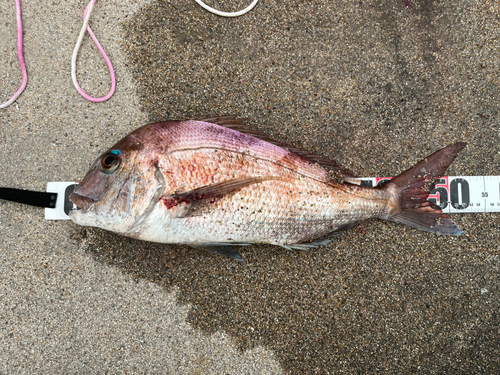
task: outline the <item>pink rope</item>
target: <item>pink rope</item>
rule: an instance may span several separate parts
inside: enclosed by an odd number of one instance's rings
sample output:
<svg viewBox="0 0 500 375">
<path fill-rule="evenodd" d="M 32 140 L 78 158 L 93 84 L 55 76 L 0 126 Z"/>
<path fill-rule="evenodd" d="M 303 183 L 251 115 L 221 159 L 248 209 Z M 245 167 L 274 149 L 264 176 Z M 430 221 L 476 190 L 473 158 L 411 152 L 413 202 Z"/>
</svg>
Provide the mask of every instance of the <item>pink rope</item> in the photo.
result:
<svg viewBox="0 0 500 375">
<path fill-rule="evenodd" d="M 84 18 L 84 22 L 72 56 L 72 77 L 73 83 L 77 91 L 85 98 L 90 101 L 95 102 L 102 102 L 107 100 L 114 94 L 116 83 L 114 70 L 110 60 L 89 26 L 88 24 L 93 7 L 95 4 L 96 0 L 91 0 L 85 9 L 83 17 Z M 81 43 L 86 29 L 87 31 L 96 45 L 105 60 L 109 70 L 111 78 L 111 87 L 109 93 L 105 96 L 100 98 L 96 98 L 92 97 L 85 93 L 78 83 L 76 76 L 76 60 Z"/>
<path fill-rule="evenodd" d="M 20 0 L 16 0 L 16 7 L 18 36 L 18 40 L 17 44 L 18 48 L 18 55 L 21 69 L 22 73 L 22 82 L 20 87 L 10 99 L 4 103 L 0 104 L 0 108 L 5 108 L 11 105 L 20 95 L 24 90 L 26 86 L 27 82 L 27 74 L 23 54 L 23 33 L 22 24 L 21 11 Z"/>
</svg>

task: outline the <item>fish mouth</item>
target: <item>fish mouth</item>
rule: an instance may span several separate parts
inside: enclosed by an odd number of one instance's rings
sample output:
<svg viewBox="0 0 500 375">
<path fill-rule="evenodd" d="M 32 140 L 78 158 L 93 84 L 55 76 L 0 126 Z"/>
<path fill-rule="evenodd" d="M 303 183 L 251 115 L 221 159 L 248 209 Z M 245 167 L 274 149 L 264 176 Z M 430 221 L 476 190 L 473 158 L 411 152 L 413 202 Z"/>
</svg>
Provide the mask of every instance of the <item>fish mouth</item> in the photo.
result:
<svg viewBox="0 0 500 375">
<path fill-rule="evenodd" d="M 81 195 L 77 193 L 72 193 L 69 198 L 69 199 L 79 208 L 77 209 L 82 211 L 82 213 L 86 213 L 91 210 L 92 210 L 96 201 L 93 199 L 89 197 Z"/>
</svg>

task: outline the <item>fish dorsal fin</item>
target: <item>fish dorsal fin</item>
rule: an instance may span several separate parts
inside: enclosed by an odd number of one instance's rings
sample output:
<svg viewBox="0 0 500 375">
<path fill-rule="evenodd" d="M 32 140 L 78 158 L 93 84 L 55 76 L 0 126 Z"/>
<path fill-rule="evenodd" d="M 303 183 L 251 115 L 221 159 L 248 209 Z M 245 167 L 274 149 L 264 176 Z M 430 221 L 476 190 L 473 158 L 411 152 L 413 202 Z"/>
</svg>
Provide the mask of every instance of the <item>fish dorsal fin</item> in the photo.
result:
<svg viewBox="0 0 500 375">
<path fill-rule="evenodd" d="M 312 163 L 316 163 L 325 169 L 333 173 L 332 178 L 346 180 L 352 183 L 359 184 L 360 180 L 356 178 L 356 175 L 349 170 L 343 167 L 338 163 L 298 147 L 288 145 L 264 135 L 250 126 L 243 122 L 249 118 L 238 118 L 238 116 L 220 116 L 216 117 L 207 117 L 195 119 L 199 121 L 212 123 L 229 128 L 254 137 L 280 147 L 296 154 Z"/>
<path fill-rule="evenodd" d="M 225 196 L 233 194 L 242 189 L 253 184 L 264 182 L 264 181 L 280 179 L 279 177 L 266 176 L 268 177 L 259 177 L 237 178 L 205 186 L 181 193 L 175 194 L 162 198 L 163 203 L 166 207 L 171 208 L 185 203 L 184 209 L 180 211 L 177 217 L 179 218 L 183 218 L 196 215 L 201 209 L 209 206 Z"/>
<path fill-rule="evenodd" d="M 244 122 L 250 119 L 248 118 L 241 118 L 237 115 L 228 115 L 226 116 L 215 116 L 213 117 L 205 116 L 198 118 L 192 120 L 198 121 L 216 124 L 222 126 L 230 128 L 233 125 L 237 126 L 240 125 L 248 128 L 252 128 L 248 125 L 245 125 Z"/>
</svg>

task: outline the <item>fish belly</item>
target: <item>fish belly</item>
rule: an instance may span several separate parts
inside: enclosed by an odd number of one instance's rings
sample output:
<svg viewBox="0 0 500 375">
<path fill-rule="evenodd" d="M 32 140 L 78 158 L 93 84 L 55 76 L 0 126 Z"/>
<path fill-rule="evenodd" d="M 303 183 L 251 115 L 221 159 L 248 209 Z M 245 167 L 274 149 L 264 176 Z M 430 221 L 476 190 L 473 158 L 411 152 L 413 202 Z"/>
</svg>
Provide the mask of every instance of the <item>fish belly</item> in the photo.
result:
<svg viewBox="0 0 500 375">
<path fill-rule="evenodd" d="M 304 243 L 310 242 L 317 238 L 326 236 L 344 225 L 358 221 L 379 216 L 384 209 L 385 198 L 377 191 L 357 188 L 349 189 L 340 189 L 316 181 L 298 180 L 294 181 L 272 180 L 249 186 L 230 196 L 214 201 L 192 206 L 183 202 L 175 207 L 168 207 L 160 201 L 146 221 L 132 236 L 139 239 L 163 243 L 267 243 L 281 245 Z"/>
</svg>

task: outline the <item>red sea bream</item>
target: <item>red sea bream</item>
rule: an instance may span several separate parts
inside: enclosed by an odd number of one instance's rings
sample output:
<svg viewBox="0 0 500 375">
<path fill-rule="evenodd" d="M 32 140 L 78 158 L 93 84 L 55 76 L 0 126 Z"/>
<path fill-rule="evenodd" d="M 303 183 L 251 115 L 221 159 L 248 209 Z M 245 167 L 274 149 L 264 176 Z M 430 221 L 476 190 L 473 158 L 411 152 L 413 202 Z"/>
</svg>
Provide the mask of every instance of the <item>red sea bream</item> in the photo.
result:
<svg viewBox="0 0 500 375">
<path fill-rule="evenodd" d="M 281 145 L 251 130 L 234 117 L 221 117 L 201 120 L 169 121 L 143 126 L 125 137 L 98 158 L 70 198 L 80 208 L 71 212 L 70 217 L 77 224 L 98 227 L 134 238 L 155 242 L 185 244 L 235 258 L 242 259 L 230 246 L 255 243 L 268 243 L 290 248 L 305 249 L 327 243 L 342 230 L 361 220 L 376 218 L 398 222 L 426 231 L 447 235 L 458 235 L 463 232 L 437 206 L 427 201 L 428 194 L 465 144 L 456 143 L 438 151 L 407 171 L 380 187 L 357 186 L 355 177 L 335 163 L 297 148 Z"/>
</svg>

